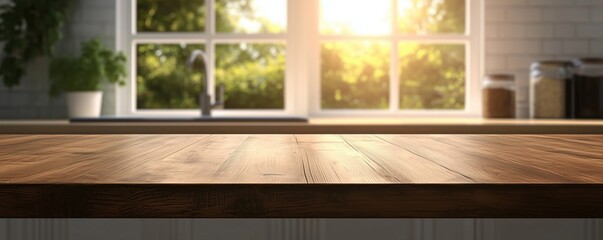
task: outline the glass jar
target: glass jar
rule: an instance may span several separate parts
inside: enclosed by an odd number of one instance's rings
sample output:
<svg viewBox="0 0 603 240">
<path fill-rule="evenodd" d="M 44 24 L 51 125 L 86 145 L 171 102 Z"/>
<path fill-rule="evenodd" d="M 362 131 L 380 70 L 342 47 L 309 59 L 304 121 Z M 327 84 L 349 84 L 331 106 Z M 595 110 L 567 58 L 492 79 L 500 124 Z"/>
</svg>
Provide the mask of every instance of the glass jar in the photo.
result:
<svg viewBox="0 0 603 240">
<path fill-rule="evenodd" d="M 603 119 L 603 59 L 590 58 L 586 59 L 578 59 L 574 60 L 575 69 L 574 80 L 574 90 L 573 94 L 574 102 L 574 113 L 576 118 L 581 119 Z"/>
<path fill-rule="evenodd" d="M 516 87 L 514 75 L 500 74 L 486 75 L 483 84 L 483 116 L 486 118 L 515 118 L 515 109 L 516 101 L 515 103 Z"/>
<path fill-rule="evenodd" d="M 530 87 L 530 117 L 538 119 L 561 119 L 566 117 L 566 81 L 569 76 L 567 66 L 567 62 L 559 61 L 540 61 L 532 64 L 531 70 Z"/>
<path fill-rule="evenodd" d="M 571 119 L 575 118 L 574 103 L 574 83 L 575 67 L 573 62 L 571 61 L 563 61 L 566 70 L 567 76 L 565 82 L 566 82 L 565 87 L 565 108 L 566 112 L 565 116 L 567 119 Z"/>
</svg>

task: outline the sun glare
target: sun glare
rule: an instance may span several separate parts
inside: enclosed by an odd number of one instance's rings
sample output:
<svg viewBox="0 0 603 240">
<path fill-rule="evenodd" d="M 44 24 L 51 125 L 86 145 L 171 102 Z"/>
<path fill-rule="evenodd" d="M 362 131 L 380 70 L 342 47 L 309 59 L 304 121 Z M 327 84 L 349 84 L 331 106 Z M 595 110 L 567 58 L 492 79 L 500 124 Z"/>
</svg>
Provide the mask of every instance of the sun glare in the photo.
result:
<svg viewBox="0 0 603 240">
<path fill-rule="evenodd" d="M 287 24 L 287 0 L 254 0 L 254 7 L 256 10 L 256 14 L 263 17 L 280 26 L 284 29 Z"/>
<path fill-rule="evenodd" d="M 391 15 L 390 10 L 391 4 L 391 0 L 374 0 L 370 1 L 362 0 L 320 0 L 321 13 L 320 22 L 320 31 L 324 34 L 342 34 L 365 35 L 384 35 L 391 33 Z"/>
<path fill-rule="evenodd" d="M 252 3 L 253 13 L 252 17 L 241 14 L 240 10 L 236 8 L 229 9 L 229 15 L 234 16 L 239 16 L 237 26 L 248 33 L 257 33 L 261 32 L 262 27 L 270 27 L 268 31 L 272 33 L 283 32 L 285 31 L 287 24 L 287 0 L 254 0 Z M 266 26 L 266 24 L 270 24 L 272 26 Z"/>
<path fill-rule="evenodd" d="M 402 1 L 398 1 L 398 13 L 399 17 L 403 17 L 407 15 L 413 8 L 413 2 L 410 0 L 400 0 Z"/>
</svg>

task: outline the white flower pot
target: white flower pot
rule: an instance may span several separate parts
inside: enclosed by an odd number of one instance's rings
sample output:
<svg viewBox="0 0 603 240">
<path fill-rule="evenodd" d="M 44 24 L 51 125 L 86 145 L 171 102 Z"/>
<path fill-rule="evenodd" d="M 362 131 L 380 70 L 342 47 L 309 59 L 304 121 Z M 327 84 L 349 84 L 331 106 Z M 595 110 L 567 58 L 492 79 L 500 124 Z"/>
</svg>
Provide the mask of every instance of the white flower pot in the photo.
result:
<svg viewBox="0 0 603 240">
<path fill-rule="evenodd" d="M 70 92 L 66 93 L 69 115 L 70 118 L 95 118 L 100 117 L 102 101 L 102 91 L 81 91 L 79 92 Z"/>
</svg>

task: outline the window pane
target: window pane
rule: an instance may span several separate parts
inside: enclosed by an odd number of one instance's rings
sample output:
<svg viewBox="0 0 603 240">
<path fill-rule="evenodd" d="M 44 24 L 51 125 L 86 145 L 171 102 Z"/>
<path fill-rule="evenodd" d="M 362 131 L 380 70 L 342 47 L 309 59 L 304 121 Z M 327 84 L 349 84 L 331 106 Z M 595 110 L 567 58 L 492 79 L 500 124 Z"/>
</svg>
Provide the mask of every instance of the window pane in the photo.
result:
<svg viewBox="0 0 603 240">
<path fill-rule="evenodd" d="M 401 43 L 399 46 L 400 91 L 400 105 L 402 109 L 464 109 L 465 105 L 465 85 L 466 77 L 465 46 L 458 44 L 427 44 Z"/>
<path fill-rule="evenodd" d="M 186 62 L 191 53 L 196 49 L 204 49 L 204 45 L 198 44 L 189 45 L 169 44 L 139 44 L 137 47 L 137 109 L 199 109 L 199 94 L 202 88 L 203 74 L 199 69 L 193 70 L 188 68 Z"/>
<path fill-rule="evenodd" d="M 323 43 L 321 49 L 321 93 L 322 91 L 321 104 L 323 109 L 381 109 L 388 108 L 389 102 L 389 83 L 390 45 L 384 41 L 382 42 L 333 42 Z"/>
<path fill-rule="evenodd" d="M 204 0 L 137 0 L 137 32 L 203 32 L 205 29 L 205 4 Z"/>
<path fill-rule="evenodd" d="M 371 35 L 382 35 L 391 33 L 391 0 L 320 0 L 320 32 L 323 34 L 348 34 Z"/>
<path fill-rule="evenodd" d="M 412 34 L 445 33 L 464 33 L 466 28 L 466 4 L 465 0 L 399 0 L 398 5 L 398 19 L 399 29 L 401 33 Z"/>
<path fill-rule="evenodd" d="M 232 33 L 284 33 L 287 23 L 287 0 L 216 0 L 216 24 L 217 32 Z"/>
<path fill-rule="evenodd" d="M 220 44 L 216 46 L 216 80 L 218 84 L 224 84 L 226 101 L 225 106 L 226 109 L 284 109 L 284 103 L 285 53 L 285 44 L 243 44 Z"/>
</svg>

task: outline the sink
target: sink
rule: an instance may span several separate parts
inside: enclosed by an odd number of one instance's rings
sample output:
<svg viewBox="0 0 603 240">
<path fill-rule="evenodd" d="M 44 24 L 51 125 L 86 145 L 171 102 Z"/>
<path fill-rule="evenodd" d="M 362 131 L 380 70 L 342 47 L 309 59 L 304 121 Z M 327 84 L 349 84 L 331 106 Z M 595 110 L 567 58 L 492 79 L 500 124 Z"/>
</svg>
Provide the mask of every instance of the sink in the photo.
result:
<svg viewBox="0 0 603 240">
<path fill-rule="evenodd" d="M 297 122 L 304 123 L 308 122 L 308 118 L 296 117 L 110 117 L 105 116 L 97 118 L 74 118 L 70 119 L 70 122 L 75 123 L 134 123 L 138 122 L 145 123 L 158 123 L 162 122 L 177 123 L 206 122 Z"/>
</svg>

